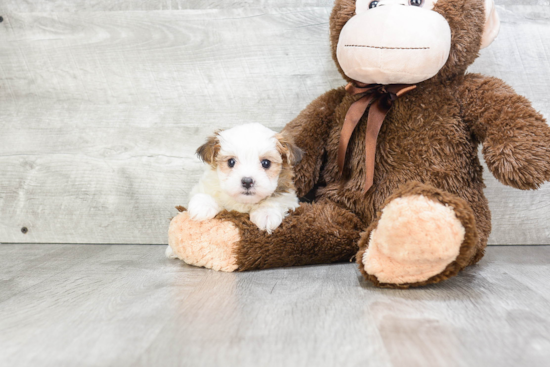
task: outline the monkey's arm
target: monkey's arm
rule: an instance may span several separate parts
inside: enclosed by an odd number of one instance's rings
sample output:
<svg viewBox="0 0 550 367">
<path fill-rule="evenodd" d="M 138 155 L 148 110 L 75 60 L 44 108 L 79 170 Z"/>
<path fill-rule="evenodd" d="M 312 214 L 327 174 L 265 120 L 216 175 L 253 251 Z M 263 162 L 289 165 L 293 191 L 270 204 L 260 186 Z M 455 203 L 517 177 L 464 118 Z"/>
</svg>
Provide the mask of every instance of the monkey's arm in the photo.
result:
<svg viewBox="0 0 550 367">
<path fill-rule="evenodd" d="M 487 165 L 495 177 L 501 182 L 507 185 L 524 190 L 537 188 L 546 181 L 550 181 L 550 128 L 541 114 L 536 111 L 525 97 L 516 94 L 514 90 L 500 79 L 474 74 L 467 74 L 457 87 L 457 96 L 462 106 L 462 116 L 471 128 L 474 134 L 483 144 L 483 152 Z"/>
<path fill-rule="evenodd" d="M 283 129 L 283 133 L 287 134 L 293 137 L 297 146 L 303 150 L 304 154 L 301 161 L 294 168 L 295 175 L 294 179 L 298 197 L 304 196 L 312 189 L 319 179 L 320 171 L 327 141 L 334 119 L 334 114 L 336 107 L 340 104 L 346 93 L 343 87 L 329 91 L 315 100 L 309 105 L 293 120 Z"/>
</svg>

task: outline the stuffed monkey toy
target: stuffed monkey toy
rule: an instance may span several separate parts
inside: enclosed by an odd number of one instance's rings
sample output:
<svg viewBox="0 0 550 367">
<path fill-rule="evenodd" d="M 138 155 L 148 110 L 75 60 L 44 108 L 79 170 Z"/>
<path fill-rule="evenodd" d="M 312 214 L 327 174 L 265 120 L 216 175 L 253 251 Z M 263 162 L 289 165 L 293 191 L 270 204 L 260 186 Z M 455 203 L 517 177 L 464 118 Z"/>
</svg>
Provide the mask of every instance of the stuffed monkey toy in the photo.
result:
<svg viewBox="0 0 550 367">
<path fill-rule="evenodd" d="M 483 190 L 482 168 L 477 155 L 479 143 L 489 170 L 501 183 L 523 190 L 536 189 L 550 178 L 550 129 L 541 115 L 533 109 L 529 101 L 499 79 L 465 72 L 477 57 L 479 50 L 492 42 L 499 30 L 499 20 L 492 0 L 336 0 L 330 19 L 330 35 L 333 59 L 348 85 L 328 92 L 316 99 L 283 129 L 283 133 L 291 136 L 305 154 L 294 168 L 297 195 L 314 198 L 289 214 L 272 234 L 259 230 L 245 214 L 222 211 L 214 219 L 201 222 L 190 220 L 185 211 L 172 220 L 169 230 L 169 243 L 176 255 L 188 264 L 229 272 L 356 260 L 363 276 L 377 286 L 403 288 L 436 283 L 456 275 L 465 267 L 476 263 L 483 257 L 491 227 L 490 211 Z"/>
</svg>

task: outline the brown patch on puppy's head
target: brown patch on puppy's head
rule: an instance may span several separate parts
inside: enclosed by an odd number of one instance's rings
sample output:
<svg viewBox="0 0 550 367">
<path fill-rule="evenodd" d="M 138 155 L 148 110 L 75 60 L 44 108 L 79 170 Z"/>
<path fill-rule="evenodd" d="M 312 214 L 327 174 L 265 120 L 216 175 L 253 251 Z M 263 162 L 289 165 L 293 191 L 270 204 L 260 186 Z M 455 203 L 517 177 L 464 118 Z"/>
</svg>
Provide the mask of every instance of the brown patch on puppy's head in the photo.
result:
<svg viewBox="0 0 550 367">
<path fill-rule="evenodd" d="M 216 132 L 214 136 L 208 137 L 206 143 L 199 147 L 196 152 L 197 156 L 204 162 L 210 164 L 213 168 L 217 168 L 217 156 L 221 148 L 218 136 L 218 132 Z"/>
<path fill-rule="evenodd" d="M 277 145 L 277 149 L 281 157 L 282 161 L 280 164 L 280 170 L 277 189 L 275 190 L 275 194 L 280 193 L 285 193 L 295 189 L 293 180 L 294 176 L 293 166 L 302 160 L 303 153 L 301 149 L 297 147 L 292 138 L 286 135 L 280 133 L 275 135 L 278 142 Z"/>
<path fill-rule="evenodd" d="M 266 171 L 267 176 L 271 179 L 277 179 L 277 178 L 281 172 L 283 165 L 283 161 L 284 159 L 278 151 L 270 151 L 260 156 L 260 163 L 264 160 L 269 160 L 271 163 L 270 167 Z"/>
<path fill-rule="evenodd" d="M 274 136 L 278 141 L 277 145 L 277 149 L 281 155 L 283 161 L 286 160 L 288 164 L 293 166 L 301 161 L 303 154 L 302 150 L 296 145 L 291 137 L 281 133 L 279 133 Z"/>
</svg>

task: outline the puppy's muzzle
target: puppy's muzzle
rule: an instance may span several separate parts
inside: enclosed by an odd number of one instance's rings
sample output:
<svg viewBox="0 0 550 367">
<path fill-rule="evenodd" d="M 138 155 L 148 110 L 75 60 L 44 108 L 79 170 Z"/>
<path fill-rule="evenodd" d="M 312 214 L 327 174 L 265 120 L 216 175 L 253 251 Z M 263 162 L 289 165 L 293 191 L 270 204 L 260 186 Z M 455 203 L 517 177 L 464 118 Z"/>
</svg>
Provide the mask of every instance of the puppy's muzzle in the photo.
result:
<svg viewBox="0 0 550 367">
<path fill-rule="evenodd" d="M 241 180 L 242 185 L 245 189 L 249 189 L 253 187 L 254 185 L 254 180 L 250 177 L 243 177 Z"/>
</svg>

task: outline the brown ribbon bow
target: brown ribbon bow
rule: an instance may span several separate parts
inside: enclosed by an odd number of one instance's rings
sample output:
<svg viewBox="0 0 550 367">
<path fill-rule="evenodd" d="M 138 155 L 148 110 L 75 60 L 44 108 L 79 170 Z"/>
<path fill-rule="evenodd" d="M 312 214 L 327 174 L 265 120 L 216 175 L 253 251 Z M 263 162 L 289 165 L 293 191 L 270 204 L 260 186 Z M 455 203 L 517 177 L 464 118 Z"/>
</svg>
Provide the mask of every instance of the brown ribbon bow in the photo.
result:
<svg viewBox="0 0 550 367">
<path fill-rule="evenodd" d="M 353 132 L 367 109 L 370 105 L 367 122 L 367 127 L 365 143 L 366 165 L 366 181 L 364 191 L 368 191 L 373 184 L 376 144 L 378 134 L 386 116 L 395 100 L 406 93 L 416 88 L 416 85 L 398 84 L 385 85 L 373 84 L 368 85 L 360 82 L 350 83 L 345 88 L 348 94 L 352 95 L 365 94 L 365 95 L 353 103 L 348 110 L 342 129 L 339 144 L 337 161 L 340 174 L 344 173 L 343 172 L 348 144 Z"/>
</svg>

